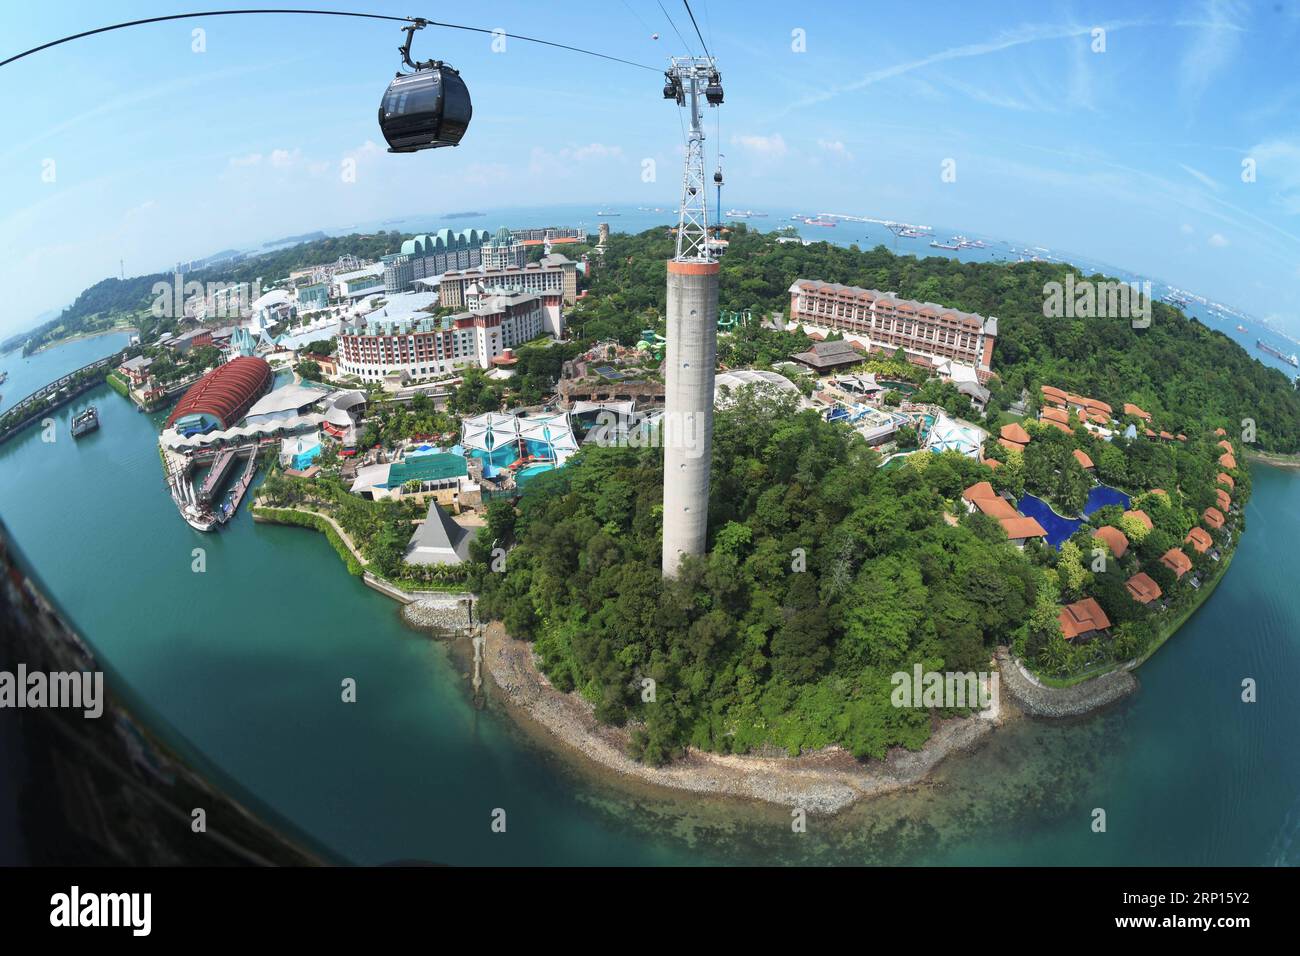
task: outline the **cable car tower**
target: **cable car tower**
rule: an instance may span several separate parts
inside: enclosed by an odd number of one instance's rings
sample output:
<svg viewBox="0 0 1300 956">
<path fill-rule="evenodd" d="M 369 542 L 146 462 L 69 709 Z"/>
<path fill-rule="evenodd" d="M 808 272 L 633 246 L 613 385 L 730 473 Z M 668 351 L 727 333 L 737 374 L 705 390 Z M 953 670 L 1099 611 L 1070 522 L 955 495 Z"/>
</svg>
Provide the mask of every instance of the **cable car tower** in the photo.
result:
<svg viewBox="0 0 1300 956">
<path fill-rule="evenodd" d="M 664 491 L 662 570 L 666 577 L 676 576 L 682 557 L 706 553 L 714 398 L 714 380 L 720 271 L 709 238 L 701 98 L 712 108 L 723 103 L 722 81 L 713 57 L 674 57 L 666 74 L 663 96 L 690 111 L 675 257 L 667 263 L 667 305 L 665 378 Z"/>
<path fill-rule="evenodd" d="M 704 143 L 701 95 L 711 107 L 723 103 L 721 79 L 713 56 L 697 57 L 672 57 L 672 67 L 665 73 L 664 99 L 674 99 L 679 107 L 687 107 L 690 123 L 687 139 L 675 261 L 709 261 Z"/>
</svg>

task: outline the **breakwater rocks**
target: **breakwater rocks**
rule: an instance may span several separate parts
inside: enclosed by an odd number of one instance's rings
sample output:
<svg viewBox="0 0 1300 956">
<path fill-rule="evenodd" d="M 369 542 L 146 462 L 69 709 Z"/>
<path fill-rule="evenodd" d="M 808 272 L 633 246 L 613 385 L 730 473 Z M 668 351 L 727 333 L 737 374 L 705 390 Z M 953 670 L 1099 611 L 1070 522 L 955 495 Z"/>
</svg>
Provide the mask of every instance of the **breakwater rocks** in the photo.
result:
<svg viewBox="0 0 1300 956">
<path fill-rule="evenodd" d="M 860 762 L 840 747 L 831 747 L 796 757 L 713 754 L 692 749 L 663 767 L 650 767 L 627 756 L 628 729 L 605 726 L 595 720 L 591 706 L 576 694 L 562 694 L 539 672 L 529 644 L 509 638 L 499 621 L 487 626 L 485 664 L 496 688 L 511 712 L 537 725 L 569 749 L 618 774 L 677 790 L 750 799 L 825 814 L 838 812 L 860 799 L 914 786 L 951 753 L 976 746 L 997 724 L 996 719 L 956 718 L 939 722 L 923 749 L 914 753 L 896 747 L 883 761 Z"/>
<path fill-rule="evenodd" d="M 449 592 L 418 592 L 413 595 L 414 599 L 402 606 L 401 615 L 407 624 L 414 627 L 453 632 L 459 632 L 468 630 L 468 613 L 466 605 L 470 598 L 468 594 Z"/>
<path fill-rule="evenodd" d="M 999 647 L 997 654 L 1002 687 L 1007 690 L 1023 712 L 1034 716 L 1060 718 L 1080 716 L 1117 702 L 1135 692 L 1139 685 L 1137 680 L 1128 670 L 1117 670 L 1066 688 L 1056 688 L 1043 685 L 1022 668 L 1005 647 Z"/>
</svg>

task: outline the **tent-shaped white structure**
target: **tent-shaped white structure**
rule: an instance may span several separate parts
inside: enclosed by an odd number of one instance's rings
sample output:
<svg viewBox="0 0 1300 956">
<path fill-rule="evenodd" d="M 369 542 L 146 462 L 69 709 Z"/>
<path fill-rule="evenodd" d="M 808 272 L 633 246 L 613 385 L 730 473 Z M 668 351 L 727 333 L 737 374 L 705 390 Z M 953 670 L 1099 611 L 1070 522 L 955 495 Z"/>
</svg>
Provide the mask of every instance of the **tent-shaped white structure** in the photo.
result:
<svg viewBox="0 0 1300 956">
<path fill-rule="evenodd" d="M 524 417 L 491 413 L 463 420 L 461 444 L 467 449 L 490 453 L 506 445 L 513 444 L 520 458 L 530 456 L 536 458 L 552 459 L 560 466 L 579 448 L 567 412 Z M 534 443 L 531 450 L 521 443 L 526 442 Z"/>
<path fill-rule="evenodd" d="M 515 416 L 491 412 L 463 420 L 461 444 L 468 450 L 491 452 L 505 444 L 519 441 L 519 429 Z"/>
<path fill-rule="evenodd" d="M 929 430 L 926 441 L 926 449 L 933 452 L 956 451 L 967 457 L 977 458 L 986 435 L 984 431 L 973 426 L 961 424 L 941 412 Z"/>
<path fill-rule="evenodd" d="M 578 445 L 567 413 L 556 414 L 516 419 L 520 439 L 532 443 L 541 443 L 547 450 L 545 454 L 537 455 L 535 447 L 532 452 L 533 457 L 552 458 L 558 466 L 564 464 L 567 459 L 577 451 Z"/>
</svg>

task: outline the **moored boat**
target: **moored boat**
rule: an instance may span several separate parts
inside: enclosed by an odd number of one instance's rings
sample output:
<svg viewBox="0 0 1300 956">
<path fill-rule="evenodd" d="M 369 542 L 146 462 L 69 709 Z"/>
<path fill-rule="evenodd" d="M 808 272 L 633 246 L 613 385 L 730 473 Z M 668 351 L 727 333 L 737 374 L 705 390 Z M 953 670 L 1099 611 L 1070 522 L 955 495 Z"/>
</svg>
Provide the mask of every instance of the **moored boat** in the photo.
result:
<svg viewBox="0 0 1300 956">
<path fill-rule="evenodd" d="M 91 405 L 74 416 L 71 422 L 71 432 L 74 438 L 79 437 L 87 433 L 98 429 L 99 423 L 97 408 Z"/>
</svg>

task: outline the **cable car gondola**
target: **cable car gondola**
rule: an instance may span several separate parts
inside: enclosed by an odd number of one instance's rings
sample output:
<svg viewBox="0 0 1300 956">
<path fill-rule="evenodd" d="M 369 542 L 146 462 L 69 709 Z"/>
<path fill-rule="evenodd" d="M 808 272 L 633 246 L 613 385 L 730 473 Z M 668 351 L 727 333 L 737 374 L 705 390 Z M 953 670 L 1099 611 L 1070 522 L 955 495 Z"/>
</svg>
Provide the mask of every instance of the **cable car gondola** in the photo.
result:
<svg viewBox="0 0 1300 956">
<path fill-rule="evenodd" d="M 709 74 L 707 85 L 705 89 L 705 96 L 707 101 L 710 106 L 717 106 L 722 104 L 724 99 L 724 93 L 719 72 L 714 70 Z"/>
<path fill-rule="evenodd" d="M 400 51 L 404 62 L 414 73 L 399 73 L 389 85 L 379 108 L 379 123 L 390 152 L 401 153 L 458 145 L 468 127 L 472 114 L 472 106 L 468 88 L 457 70 L 441 61 L 433 60 L 413 62 L 410 53 L 414 31 L 424 27 L 428 22 L 417 18 L 413 23 L 402 28 L 408 34 Z"/>
</svg>

